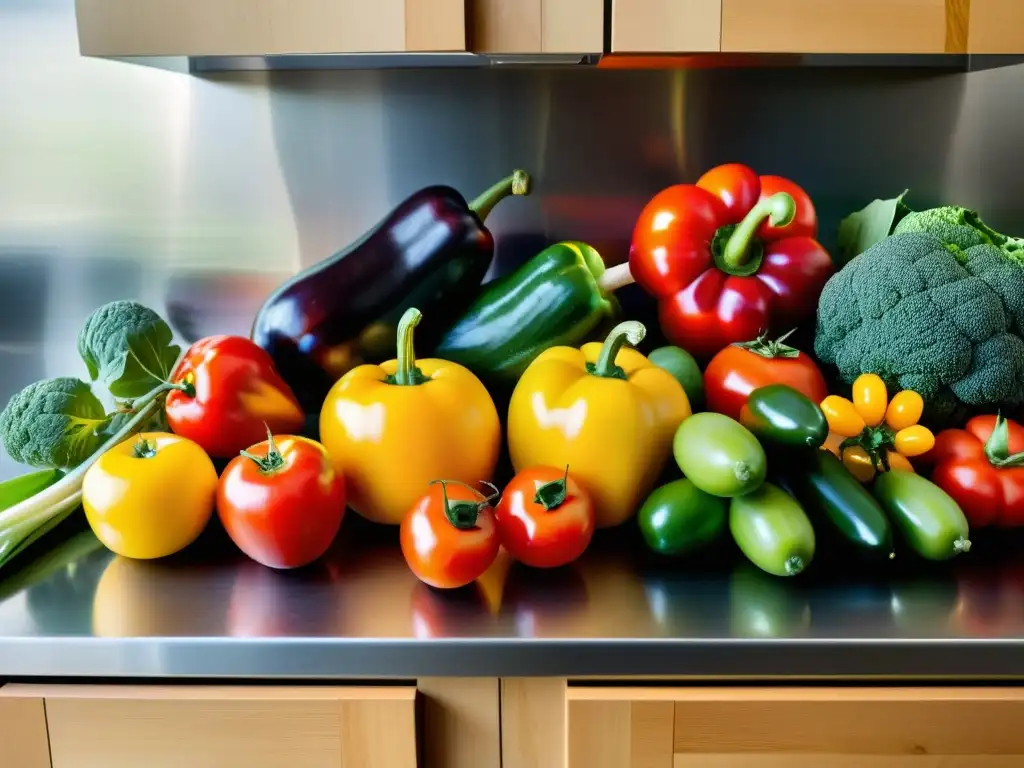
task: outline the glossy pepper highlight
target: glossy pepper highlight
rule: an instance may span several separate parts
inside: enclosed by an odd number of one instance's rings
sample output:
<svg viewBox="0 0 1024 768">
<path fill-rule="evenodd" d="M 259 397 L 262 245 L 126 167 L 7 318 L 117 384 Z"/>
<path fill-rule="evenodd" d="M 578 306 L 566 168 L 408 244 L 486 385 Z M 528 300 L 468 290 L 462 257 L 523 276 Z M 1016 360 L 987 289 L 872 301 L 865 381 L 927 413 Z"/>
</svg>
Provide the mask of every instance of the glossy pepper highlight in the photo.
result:
<svg viewBox="0 0 1024 768">
<path fill-rule="evenodd" d="M 763 333 L 776 334 L 813 317 L 822 288 L 834 270 L 830 256 L 816 240 L 817 222 L 814 206 L 802 188 L 779 176 L 760 176 L 742 164 L 727 164 L 711 169 L 694 184 L 673 185 L 657 194 L 644 208 L 635 225 L 629 257 L 629 271 L 637 283 L 658 299 L 660 323 L 666 338 L 705 361 L 730 343 L 746 341 Z"/>
<path fill-rule="evenodd" d="M 433 348 L 443 333 L 469 305 L 491 264 L 495 239 L 483 222 L 495 205 L 507 196 L 528 194 L 529 176 L 518 169 L 468 204 L 461 194 L 449 186 L 431 186 L 414 193 L 355 244 L 302 271 L 277 289 L 259 310 L 251 334 L 254 341 L 269 352 L 285 380 L 293 387 L 307 411 L 315 413 L 335 380 L 358 365 L 379 363 L 391 357 L 396 343 L 398 322 L 407 309 L 415 306 L 425 313 L 418 336 L 425 349 Z"/>
<path fill-rule="evenodd" d="M 668 372 L 651 364 L 643 354 L 622 345 L 639 343 L 646 333 L 643 324 L 628 320 L 613 328 L 604 343 L 587 343 L 578 349 L 562 346 L 550 348 L 538 356 L 527 369 L 512 394 L 508 419 L 508 442 L 513 465 L 518 472 L 530 466 L 571 466 L 573 479 L 589 494 L 594 506 L 597 527 L 612 527 L 628 520 L 650 492 L 671 453 L 673 436 L 679 424 L 690 415 L 690 407 L 681 384 Z"/>
<path fill-rule="evenodd" d="M 485 387 L 469 370 L 457 364 L 437 359 L 416 360 L 413 333 L 422 316 L 417 308 L 407 309 L 398 328 L 398 358 L 378 365 L 361 365 L 340 378 L 327 395 L 320 416 L 320 437 L 339 472 L 345 476 L 349 505 L 359 514 L 375 522 L 396 525 L 436 478 L 471 484 L 490 479 L 493 473 L 500 448 L 501 432 L 497 411 Z"/>
</svg>

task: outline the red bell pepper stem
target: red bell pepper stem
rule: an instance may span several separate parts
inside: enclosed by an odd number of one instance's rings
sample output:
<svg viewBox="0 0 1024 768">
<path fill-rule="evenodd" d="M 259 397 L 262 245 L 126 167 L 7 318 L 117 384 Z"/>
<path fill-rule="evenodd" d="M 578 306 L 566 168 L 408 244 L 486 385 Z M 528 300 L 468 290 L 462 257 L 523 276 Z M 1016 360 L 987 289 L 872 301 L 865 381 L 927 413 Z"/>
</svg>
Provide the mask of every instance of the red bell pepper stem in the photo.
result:
<svg viewBox="0 0 1024 768">
<path fill-rule="evenodd" d="M 422 319 L 422 313 L 414 307 L 409 307 L 402 316 L 399 322 L 397 330 L 397 371 L 388 379 L 390 383 L 401 386 L 413 386 L 424 382 L 424 376 L 416 367 L 414 339 L 414 329 Z"/>
<path fill-rule="evenodd" d="M 632 346 L 638 345 L 646 335 L 646 330 L 643 324 L 637 321 L 624 321 L 615 326 L 608 335 L 604 342 L 599 356 L 591 371 L 596 376 L 611 378 L 625 378 L 625 374 L 621 368 L 615 364 L 616 357 L 623 344 L 627 342 Z"/>
<path fill-rule="evenodd" d="M 783 227 L 791 223 L 796 215 L 796 205 L 792 196 L 785 192 L 779 192 L 769 197 L 759 200 L 732 232 L 724 246 L 721 259 L 724 269 L 732 274 L 747 274 L 745 269 L 751 257 L 751 248 L 756 234 L 763 221 L 767 218 L 772 226 Z"/>
<path fill-rule="evenodd" d="M 481 221 L 485 220 L 495 205 L 510 194 L 515 195 L 528 195 L 530 186 L 530 178 L 526 171 L 517 169 L 512 174 L 498 182 L 478 196 L 468 207 L 475 212 Z"/>
<path fill-rule="evenodd" d="M 991 465 L 997 468 L 1007 468 L 1024 466 L 1024 452 L 1011 455 L 1009 453 L 1009 435 L 1007 421 L 998 413 L 993 431 L 984 446 L 984 454 Z"/>
</svg>

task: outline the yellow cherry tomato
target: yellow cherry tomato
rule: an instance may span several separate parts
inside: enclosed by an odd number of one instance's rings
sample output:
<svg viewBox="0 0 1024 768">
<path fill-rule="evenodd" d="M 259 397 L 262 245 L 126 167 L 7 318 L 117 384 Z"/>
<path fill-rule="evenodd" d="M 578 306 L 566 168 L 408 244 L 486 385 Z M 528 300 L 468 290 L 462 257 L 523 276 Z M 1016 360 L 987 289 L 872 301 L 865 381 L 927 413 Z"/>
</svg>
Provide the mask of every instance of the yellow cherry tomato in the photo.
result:
<svg viewBox="0 0 1024 768">
<path fill-rule="evenodd" d="M 838 458 L 840 457 L 840 445 L 846 438 L 834 432 L 829 432 L 829 433 L 821 449 L 827 450 Z"/>
<path fill-rule="evenodd" d="M 835 395 L 829 395 L 821 402 L 820 407 L 826 418 L 830 431 L 845 437 L 854 437 L 860 434 L 865 428 L 864 420 L 849 400 Z"/>
<path fill-rule="evenodd" d="M 852 386 L 852 399 L 854 406 L 866 425 L 871 427 L 879 425 L 886 414 L 887 396 L 886 386 L 880 377 L 870 372 L 857 377 Z"/>
<path fill-rule="evenodd" d="M 910 472 L 915 472 L 914 468 L 910 461 L 905 456 L 893 451 L 887 451 L 886 455 L 889 463 L 890 470 L 896 470 Z"/>
<path fill-rule="evenodd" d="M 924 405 L 922 396 L 911 390 L 903 390 L 894 396 L 888 406 L 885 417 L 886 423 L 895 432 L 917 424 L 921 417 Z"/>
<path fill-rule="evenodd" d="M 83 478 L 82 501 L 88 523 L 99 540 L 113 552 L 129 558 L 146 559 L 165 557 L 183 549 L 194 541 L 207 525 L 214 507 L 218 476 L 211 460 L 200 446 L 189 439 L 169 433 L 150 432 L 128 439 L 106 452 L 88 469 Z"/>
<path fill-rule="evenodd" d="M 900 430 L 896 434 L 894 438 L 894 445 L 897 452 L 905 457 L 912 457 L 921 455 L 931 450 L 935 443 L 935 438 L 932 432 L 924 426 L 918 425 L 913 425 Z"/>
<path fill-rule="evenodd" d="M 858 446 L 850 446 L 843 451 L 842 458 L 842 463 L 858 481 L 865 483 L 871 480 L 876 473 L 875 469 L 870 457 L 862 447 Z"/>
</svg>

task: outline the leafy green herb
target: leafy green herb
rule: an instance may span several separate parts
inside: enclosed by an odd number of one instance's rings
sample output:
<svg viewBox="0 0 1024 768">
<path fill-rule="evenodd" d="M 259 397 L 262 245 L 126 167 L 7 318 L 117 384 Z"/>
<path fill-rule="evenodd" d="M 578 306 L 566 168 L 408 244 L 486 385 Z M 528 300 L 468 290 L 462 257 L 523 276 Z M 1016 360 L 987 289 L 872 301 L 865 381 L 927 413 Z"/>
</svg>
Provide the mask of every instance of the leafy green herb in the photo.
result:
<svg viewBox="0 0 1024 768">
<path fill-rule="evenodd" d="M 78 350 L 88 369 L 91 379 L 104 382 L 113 396 L 119 399 L 143 397 L 160 382 L 169 378 L 180 353 L 180 347 L 173 344 L 173 334 L 169 326 L 157 313 L 141 304 L 130 301 L 115 301 L 101 307 L 90 315 L 78 337 Z"/>
<path fill-rule="evenodd" d="M 846 217 L 840 223 L 837 238 L 839 265 L 844 265 L 858 255 L 890 235 L 901 219 L 912 211 L 903 201 L 910 190 L 906 190 L 897 197 L 886 200 L 876 199 L 861 210 Z"/>
</svg>

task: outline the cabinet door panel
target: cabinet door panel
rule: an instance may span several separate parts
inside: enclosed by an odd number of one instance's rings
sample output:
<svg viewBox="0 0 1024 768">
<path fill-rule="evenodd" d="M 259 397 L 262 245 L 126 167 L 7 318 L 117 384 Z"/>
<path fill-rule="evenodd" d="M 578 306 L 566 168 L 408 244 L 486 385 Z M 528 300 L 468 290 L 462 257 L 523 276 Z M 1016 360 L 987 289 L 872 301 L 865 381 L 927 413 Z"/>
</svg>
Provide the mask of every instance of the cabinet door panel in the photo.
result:
<svg viewBox="0 0 1024 768">
<path fill-rule="evenodd" d="M 759 0 L 722 0 L 722 50 L 728 52 L 839 53 L 937 53 L 966 51 L 969 0 L 774 0 L 770 4 Z"/>
<path fill-rule="evenodd" d="M 474 51 L 482 53 L 594 53 L 603 51 L 604 17 L 603 0 L 469 0 L 470 16 L 472 23 L 471 45 Z"/>
<path fill-rule="evenodd" d="M 707 52 L 720 50 L 721 38 L 722 0 L 613 0 L 611 47 L 613 52 Z"/>
<path fill-rule="evenodd" d="M 50 768 L 50 760 L 49 756 L 44 706 L 42 699 L 24 699 L 6 696 L 5 692 L 11 689 L 0 686 L 0 752 L 3 756 L 0 760 L 0 764 L 8 768 Z"/>
<path fill-rule="evenodd" d="M 223 768 L 238 766 L 249 768 L 362 768 L 416 768 L 415 687 L 365 687 L 129 686 L 11 686 L 4 691 L 15 700 L 45 702 L 45 717 L 52 768 Z"/>
<path fill-rule="evenodd" d="M 465 49 L 465 0 L 307 0 L 75 0 L 81 53 L 98 56 L 261 55 L 299 53 L 397 52 L 406 51 L 456 51 Z"/>
<path fill-rule="evenodd" d="M 1020 0 L 970 0 L 970 23 L 968 49 L 971 53 L 995 53 L 999 54 L 1024 53 L 1024 2 Z"/>
<path fill-rule="evenodd" d="M 1024 764 L 1024 732 L 1016 725 L 1024 715 L 1024 688 L 586 688 L 567 688 L 568 768 L 814 768 L 1006 768 Z"/>
</svg>

